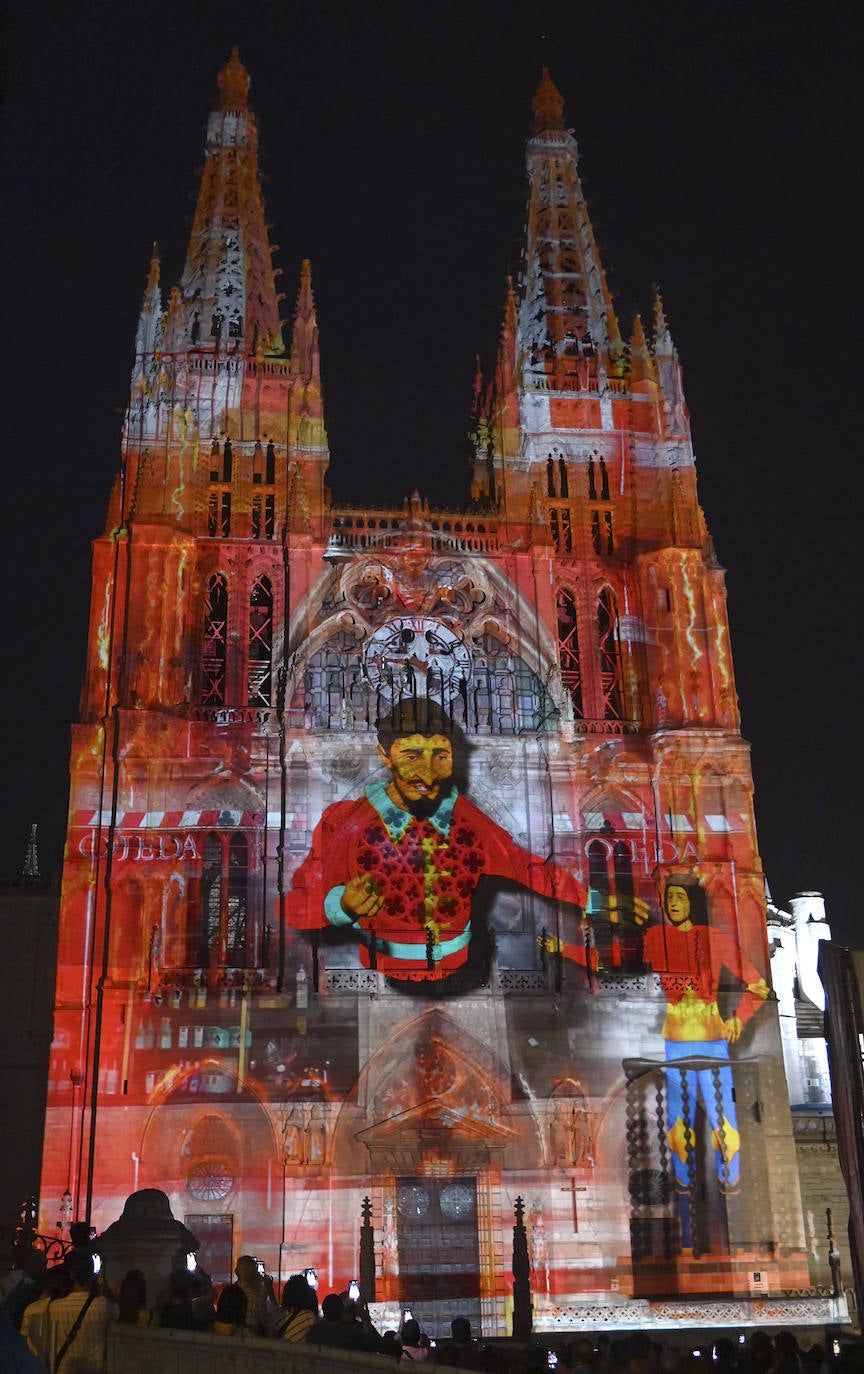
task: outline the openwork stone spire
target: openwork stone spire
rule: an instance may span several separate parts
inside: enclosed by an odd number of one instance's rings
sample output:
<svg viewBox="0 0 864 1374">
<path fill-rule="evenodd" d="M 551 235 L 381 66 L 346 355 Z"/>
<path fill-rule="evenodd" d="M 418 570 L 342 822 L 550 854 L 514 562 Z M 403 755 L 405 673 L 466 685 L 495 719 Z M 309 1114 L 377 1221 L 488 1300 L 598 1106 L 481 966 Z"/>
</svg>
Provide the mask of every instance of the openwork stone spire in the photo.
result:
<svg viewBox="0 0 864 1374">
<path fill-rule="evenodd" d="M 239 58 L 238 48 L 234 46 L 229 61 L 218 75 L 218 86 L 220 94 L 220 109 L 235 112 L 246 111 L 248 94 L 250 83 L 249 75 Z"/>
<path fill-rule="evenodd" d="M 249 78 L 235 51 L 219 75 L 219 103 L 208 119 L 205 163 L 181 286 L 189 341 L 198 348 L 258 356 L 284 353 L 277 296 L 259 178 L 257 126 L 247 103 Z"/>
<path fill-rule="evenodd" d="M 533 100 L 534 126 L 535 132 L 564 129 L 564 99 L 549 75 L 548 69 L 543 67 L 542 76 Z"/>
<path fill-rule="evenodd" d="M 523 385 L 547 387 L 550 373 L 572 388 L 581 379 L 587 389 L 602 390 L 608 376 L 615 375 L 623 360 L 623 346 L 577 171 L 578 153 L 575 138 L 565 129 L 563 99 L 545 69 L 534 100 L 535 133 L 527 145 L 527 164 L 530 183 L 525 270 L 519 325 Z"/>
</svg>

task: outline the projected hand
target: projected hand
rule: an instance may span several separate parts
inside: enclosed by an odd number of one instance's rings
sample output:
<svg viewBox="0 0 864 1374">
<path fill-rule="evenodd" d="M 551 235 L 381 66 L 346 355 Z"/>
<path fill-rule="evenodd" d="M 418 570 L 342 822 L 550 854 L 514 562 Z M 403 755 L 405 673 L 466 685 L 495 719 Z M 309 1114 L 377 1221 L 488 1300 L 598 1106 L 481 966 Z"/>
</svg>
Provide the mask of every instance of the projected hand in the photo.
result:
<svg viewBox="0 0 864 1374">
<path fill-rule="evenodd" d="M 742 1030 L 742 1023 L 739 1018 L 733 1016 L 723 1024 L 723 1035 L 729 1044 L 735 1043 L 740 1037 Z"/>
<path fill-rule="evenodd" d="M 537 937 L 538 946 L 545 950 L 547 953 L 554 954 L 560 953 L 562 947 L 562 943 L 558 937 L 551 935 Z"/>
<path fill-rule="evenodd" d="M 610 921 L 614 924 L 620 921 L 632 922 L 638 927 L 645 925 L 652 914 L 650 905 L 643 899 L 634 895 L 610 895 L 603 906 L 608 913 Z"/>
<path fill-rule="evenodd" d="M 342 895 L 341 902 L 343 910 L 355 920 L 367 917 L 373 918 L 378 915 L 383 905 L 383 898 L 378 883 L 373 877 L 362 875 L 349 880 Z"/>
</svg>

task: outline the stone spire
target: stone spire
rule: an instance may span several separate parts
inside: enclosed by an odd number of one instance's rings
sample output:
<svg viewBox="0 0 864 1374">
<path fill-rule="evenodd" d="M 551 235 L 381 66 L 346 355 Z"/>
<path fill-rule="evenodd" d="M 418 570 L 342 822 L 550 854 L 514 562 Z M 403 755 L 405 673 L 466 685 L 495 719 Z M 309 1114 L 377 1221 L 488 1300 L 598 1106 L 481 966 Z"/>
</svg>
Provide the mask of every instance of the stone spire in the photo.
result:
<svg viewBox="0 0 864 1374">
<path fill-rule="evenodd" d="M 578 153 L 575 139 L 565 127 L 563 101 L 545 68 L 533 103 L 535 131 L 527 146 L 527 167 L 530 185 L 525 266 L 519 324 L 521 380 L 524 387 L 550 390 L 550 377 L 554 377 L 562 390 L 603 393 L 609 377 L 619 375 L 623 366 L 623 345 L 577 171 Z"/>
<path fill-rule="evenodd" d="M 235 49 L 218 77 L 219 99 L 208 120 L 204 167 L 181 285 L 188 346 L 221 354 L 280 355 L 284 352 L 274 276 L 259 177 L 256 123 L 247 103 L 249 77 Z"/>
<path fill-rule="evenodd" d="M 151 257 L 148 278 L 143 298 L 136 338 L 136 354 L 147 354 L 155 351 L 159 335 L 162 311 L 162 298 L 160 280 L 160 263 L 159 244 L 154 242 Z"/>
<path fill-rule="evenodd" d="M 320 360 L 317 319 L 311 280 L 311 263 L 306 258 L 301 264 L 301 274 L 293 325 L 290 358 L 290 375 L 293 381 L 304 386 L 314 383 L 320 388 Z"/>
<path fill-rule="evenodd" d="M 550 77 L 548 68 L 543 67 L 541 79 L 532 103 L 534 115 L 534 130 L 538 133 L 550 130 L 564 130 L 564 101 L 560 92 Z"/>
<path fill-rule="evenodd" d="M 32 823 L 29 838 L 27 845 L 22 874 L 26 879 L 38 879 L 42 876 L 39 871 L 37 848 L 37 823 Z"/>
<path fill-rule="evenodd" d="M 655 371 L 652 356 L 646 338 L 640 314 L 635 314 L 630 342 L 630 386 L 634 387 L 644 382 L 655 382 Z"/>
<path fill-rule="evenodd" d="M 289 446 L 305 450 L 319 460 L 327 461 L 327 440 L 324 424 L 317 317 L 312 286 L 311 265 L 308 259 L 303 261 L 293 323 L 288 373 L 290 390 L 288 431 L 289 435 Z"/>
<path fill-rule="evenodd" d="M 518 323 L 516 298 L 512 278 L 508 277 L 504 315 L 497 355 L 494 382 L 494 411 L 499 432 L 496 437 L 502 456 L 514 455 L 519 451 L 520 435 L 520 420 L 517 378 L 518 346 Z"/>
<path fill-rule="evenodd" d="M 684 395 L 682 370 L 665 315 L 659 290 L 655 289 L 653 308 L 653 348 L 656 376 L 660 389 L 662 401 L 663 428 L 666 434 L 690 435 L 689 416 Z"/>
</svg>

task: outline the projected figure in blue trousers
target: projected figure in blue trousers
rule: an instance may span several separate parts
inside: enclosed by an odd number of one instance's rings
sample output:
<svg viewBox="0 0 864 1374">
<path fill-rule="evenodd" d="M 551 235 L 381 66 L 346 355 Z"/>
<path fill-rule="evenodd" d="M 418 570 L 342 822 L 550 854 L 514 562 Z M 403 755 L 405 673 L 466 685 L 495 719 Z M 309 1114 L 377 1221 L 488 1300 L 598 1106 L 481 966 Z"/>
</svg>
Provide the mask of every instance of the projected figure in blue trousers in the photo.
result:
<svg viewBox="0 0 864 1374">
<path fill-rule="evenodd" d="M 745 1025 L 769 995 L 769 986 L 729 933 L 708 927 L 704 891 L 691 879 L 676 877 L 668 881 L 664 896 L 664 921 L 645 932 L 644 957 L 660 978 L 667 1004 L 663 1032 L 666 1044 L 666 1102 L 667 1136 L 679 1206 L 682 1249 L 693 1245 L 692 1203 L 697 1150 L 696 1113 L 700 1099 L 710 1131 L 722 1199 L 736 1190 L 740 1181 L 740 1143 L 729 1054 Z M 743 987 L 733 1014 L 724 1020 L 717 1003 L 720 980 L 724 967 Z M 716 1067 L 707 1064 L 678 1069 L 675 1062 L 693 1059 L 718 1060 Z"/>
</svg>

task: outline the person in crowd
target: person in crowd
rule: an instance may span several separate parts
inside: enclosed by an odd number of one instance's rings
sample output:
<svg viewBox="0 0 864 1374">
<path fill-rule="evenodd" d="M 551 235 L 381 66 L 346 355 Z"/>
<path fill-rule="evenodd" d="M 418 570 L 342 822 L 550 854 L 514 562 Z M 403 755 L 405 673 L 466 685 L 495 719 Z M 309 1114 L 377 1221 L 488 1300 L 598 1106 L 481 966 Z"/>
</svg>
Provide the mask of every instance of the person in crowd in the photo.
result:
<svg viewBox="0 0 864 1374">
<path fill-rule="evenodd" d="M 36 1355 L 43 1346 L 42 1328 L 51 1300 L 65 1296 L 70 1290 L 70 1281 L 64 1266 L 59 1264 L 47 1270 L 44 1277 L 41 1295 L 27 1306 L 22 1315 L 20 1328 L 21 1334 L 32 1353 Z"/>
<path fill-rule="evenodd" d="M 593 1368 L 595 1359 L 594 1345 L 589 1338 L 582 1338 L 571 1343 L 567 1352 L 569 1367 L 572 1374 L 585 1374 Z"/>
<path fill-rule="evenodd" d="M 151 1325 L 152 1315 L 147 1306 L 146 1277 L 140 1269 L 131 1269 L 124 1275 L 117 1293 L 118 1323 L 139 1326 Z"/>
<path fill-rule="evenodd" d="M 227 1286 L 220 1294 L 216 1306 L 216 1317 L 210 1328 L 214 1334 L 247 1337 L 250 1333 L 248 1322 L 248 1307 L 246 1294 L 242 1286 L 238 1283 Z"/>
<path fill-rule="evenodd" d="M 250 1255 L 240 1255 L 234 1268 L 238 1285 L 242 1288 L 247 1300 L 246 1325 L 252 1334 L 266 1335 L 269 1323 L 268 1310 L 275 1302 L 272 1280 L 269 1275 L 262 1272 L 257 1259 Z"/>
<path fill-rule="evenodd" d="M 34 1247 L 23 1250 L 9 1276 L 16 1275 L 4 1301 L 5 1309 L 13 1326 L 20 1330 L 22 1316 L 26 1307 L 39 1297 L 43 1290 L 44 1280 L 47 1268 L 46 1256 L 43 1250 Z"/>
<path fill-rule="evenodd" d="M 759 1329 L 752 1331 L 746 1343 L 739 1354 L 738 1363 L 738 1369 L 744 1374 L 765 1374 L 772 1364 L 774 1356 L 773 1343 L 769 1334 Z"/>
<path fill-rule="evenodd" d="M 38 1356 L 48 1366 L 55 1369 L 58 1364 L 63 1364 L 63 1374 L 100 1374 L 106 1367 L 106 1343 L 108 1326 L 117 1316 L 117 1307 L 102 1294 L 101 1285 L 94 1273 L 92 1256 L 87 1248 L 71 1250 L 64 1259 L 64 1266 L 70 1282 L 70 1291 L 64 1296 L 53 1299 L 48 1306 L 41 1327 Z"/>
<path fill-rule="evenodd" d="M 305 1274 L 299 1273 L 290 1276 L 283 1288 L 280 1307 L 276 1310 L 274 1320 L 271 1326 L 271 1334 L 276 1338 L 295 1343 L 306 1341 L 318 1317 L 318 1308 L 317 1297 Z"/>
<path fill-rule="evenodd" d="M 217 1294 L 210 1275 L 198 1266 L 191 1274 L 192 1284 L 190 1290 L 190 1297 L 193 1321 L 195 1330 L 209 1330 L 215 1319 Z"/>
<path fill-rule="evenodd" d="M 159 1305 L 159 1326 L 179 1330 L 198 1330 L 193 1302 L 196 1291 L 194 1277 L 185 1269 L 176 1269 L 169 1274 L 167 1291 Z"/>
<path fill-rule="evenodd" d="M 786 1329 L 782 1329 L 774 1335 L 774 1360 L 772 1366 L 773 1374 L 801 1374 L 800 1348 L 797 1339 L 792 1331 Z"/>
<path fill-rule="evenodd" d="M 321 1304 L 322 1316 L 312 1327 L 307 1339 L 310 1344 L 346 1349 L 369 1350 L 368 1341 L 361 1327 L 353 1322 L 344 1322 L 344 1303 L 339 1293 L 329 1293 Z"/>
<path fill-rule="evenodd" d="M 402 1350 L 401 1361 L 426 1361 L 429 1357 L 428 1338 L 426 1343 L 422 1345 L 422 1335 L 419 1323 L 413 1318 L 409 1318 L 403 1322 L 401 1333 Z"/>
<path fill-rule="evenodd" d="M 400 1339 L 398 1333 L 392 1329 L 388 1329 L 382 1335 L 379 1349 L 381 1354 L 386 1356 L 396 1361 L 401 1359 L 402 1348 Z"/>
<path fill-rule="evenodd" d="M 457 1351 L 459 1367 L 470 1370 L 482 1370 L 484 1366 L 481 1349 L 477 1341 L 472 1338 L 470 1320 L 460 1316 L 452 1319 L 450 1324 L 451 1334 L 451 1343 Z"/>
<path fill-rule="evenodd" d="M 347 1324 L 351 1324 L 361 1332 L 365 1343 L 365 1348 L 371 1352 L 377 1352 L 380 1347 L 380 1335 L 372 1322 L 367 1305 L 354 1298 L 347 1291 L 340 1294 L 343 1302 L 343 1321 Z"/>
</svg>

